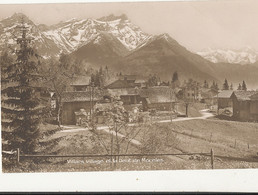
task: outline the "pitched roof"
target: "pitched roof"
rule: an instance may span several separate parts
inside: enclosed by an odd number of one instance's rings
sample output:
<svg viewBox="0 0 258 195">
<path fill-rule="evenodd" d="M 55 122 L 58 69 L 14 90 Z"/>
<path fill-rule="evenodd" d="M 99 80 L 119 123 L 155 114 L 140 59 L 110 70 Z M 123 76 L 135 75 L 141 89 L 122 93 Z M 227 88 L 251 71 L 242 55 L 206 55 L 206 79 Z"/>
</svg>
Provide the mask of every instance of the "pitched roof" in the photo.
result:
<svg viewBox="0 0 258 195">
<path fill-rule="evenodd" d="M 113 95 L 121 96 L 122 94 L 122 96 L 125 95 L 139 95 L 139 90 L 135 88 L 121 88 L 119 89 L 107 89 L 107 93 Z"/>
<path fill-rule="evenodd" d="M 81 86 L 90 85 L 91 77 L 89 76 L 77 76 L 79 77 L 75 77 L 70 85 L 73 86 Z"/>
<path fill-rule="evenodd" d="M 230 98 L 233 92 L 233 90 L 224 90 L 220 92 L 217 96 L 219 98 Z"/>
<path fill-rule="evenodd" d="M 161 86 L 157 87 L 153 87 L 145 89 L 141 89 L 139 92 L 141 97 L 144 97 L 149 99 L 150 103 L 162 103 L 175 102 L 175 95 L 170 87 L 166 86 Z"/>
<path fill-rule="evenodd" d="M 131 86 L 127 81 L 123 80 L 116 80 L 114 81 L 105 87 L 105 88 L 110 89 L 115 89 L 126 88 L 130 88 Z"/>
<path fill-rule="evenodd" d="M 137 75 L 120 75 L 119 78 L 121 80 L 126 80 L 124 79 L 129 80 L 136 80 L 137 79 Z"/>
<path fill-rule="evenodd" d="M 90 101 L 91 99 L 91 92 L 87 91 L 73 91 L 71 92 L 64 92 L 62 98 L 62 102 L 79 102 Z M 103 96 L 102 95 L 100 92 L 96 92 L 96 90 L 93 94 L 93 99 L 94 101 L 101 100 Z"/>
<path fill-rule="evenodd" d="M 237 99 L 237 100 L 242 101 L 254 100 L 258 99 L 258 94 L 257 96 L 258 92 L 256 91 L 235 91 L 234 93 Z"/>
</svg>

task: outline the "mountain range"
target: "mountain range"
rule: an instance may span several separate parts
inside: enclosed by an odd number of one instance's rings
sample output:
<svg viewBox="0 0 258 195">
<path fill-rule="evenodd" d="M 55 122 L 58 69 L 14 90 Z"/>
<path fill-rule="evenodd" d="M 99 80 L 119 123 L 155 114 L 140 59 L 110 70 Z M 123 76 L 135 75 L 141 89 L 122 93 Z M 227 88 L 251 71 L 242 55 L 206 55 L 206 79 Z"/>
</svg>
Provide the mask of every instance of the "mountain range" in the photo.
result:
<svg viewBox="0 0 258 195">
<path fill-rule="evenodd" d="M 151 35 L 144 32 L 129 20 L 126 15 L 117 16 L 111 15 L 97 19 L 73 19 L 49 26 L 42 24 L 35 25 L 26 15 L 17 13 L 12 16 L 4 19 L 0 22 L 0 46 L 1 50 L 7 47 L 12 47 L 15 43 L 13 38 L 19 35 L 17 25 L 19 25 L 22 17 L 29 30 L 30 36 L 34 38 L 34 45 L 43 58 L 58 57 L 62 52 L 80 60 L 84 61 L 96 68 L 103 66 L 107 66 L 114 71 L 129 74 L 143 74 L 141 75 L 157 74 L 163 80 L 170 80 L 174 71 L 178 72 L 180 80 L 192 78 L 201 82 L 205 80 L 212 82 L 213 80 L 217 82 L 221 85 L 225 78 L 236 86 L 244 80 L 249 88 L 258 88 L 258 67 L 255 63 L 252 65 L 246 65 L 226 63 L 213 63 L 204 56 L 200 54 L 192 53 L 167 34 L 155 35 Z"/>
<path fill-rule="evenodd" d="M 252 64 L 258 61 L 258 51 L 257 51 L 250 47 L 243 47 L 245 48 L 237 49 L 214 49 L 208 48 L 201 51 L 197 53 L 206 59 L 214 63 L 221 63 L 219 62 L 226 63 L 231 63 L 244 65 L 247 64 Z"/>
</svg>

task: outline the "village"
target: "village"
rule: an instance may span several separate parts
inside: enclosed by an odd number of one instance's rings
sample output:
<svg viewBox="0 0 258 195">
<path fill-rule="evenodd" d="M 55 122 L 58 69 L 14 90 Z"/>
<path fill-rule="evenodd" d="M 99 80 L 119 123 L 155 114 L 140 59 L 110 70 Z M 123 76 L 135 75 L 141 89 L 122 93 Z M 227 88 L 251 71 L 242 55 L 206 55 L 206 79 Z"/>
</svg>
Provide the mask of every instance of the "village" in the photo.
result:
<svg viewBox="0 0 258 195">
<path fill-rule="evenodd" d="M 128 113 L 143 113 L 142 121 L 150 119 L 150 115 L 155 116 L 161 120 L 167 119 L 172 120 L 178 117 L 189 117 L 188 109 L 195 104 L 199 104 L 204 109 L 219 117 L 222 117 L 237 121 L 241 121 L 258 122 L 258 92 L 254 90 L 253 91 L 239 90 L 221 90 L 207 87 L 191 80 L 191 79 L 180 87 L 178 79 L 170 84 L 157 82 L 156 86 L 149 87 L 147 83 L 148 81 L 140 76 L 134 75 L 120 75 L 117 79 L 102 88 L 96 87 L 91 81 L 91 77 L 87 76 L 83 76 L 75 77 L 70 85 L 69 90 L 63 93 L 62 102 L 62 106 L 61 121 L 62 125 L 80 125 L 84 122 L 92 120 L 99 124 L 103 124 L 105 120 L 105 108 L 109 108 L 111 103 L 117 98 L 121 101 L 123 106 Z M 57 107 L 54 93 L 51 93 L 51 104 L 52 112 L 55 113 Z"/>
</svg>

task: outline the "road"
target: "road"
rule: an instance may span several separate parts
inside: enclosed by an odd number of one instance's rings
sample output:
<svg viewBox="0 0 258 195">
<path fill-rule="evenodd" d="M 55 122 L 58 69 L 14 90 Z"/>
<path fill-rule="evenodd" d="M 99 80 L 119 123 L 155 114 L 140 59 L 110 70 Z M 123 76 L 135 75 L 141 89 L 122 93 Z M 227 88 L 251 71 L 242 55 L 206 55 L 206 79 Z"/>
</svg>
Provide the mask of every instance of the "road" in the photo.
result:
<svg viewBox="0 0 258 195">
<path fill-rule="evenodd" d="M 172 122 L 182 121 L 193 120 L 202 119 L 206 119 L 210 117 L 215 116 L 211 113 L 210 113 L 208 109 L 203 109 L 205 110 L 200 110 L 200 113 L 203 115 L 200 117 L 191 117 L 179 118 L 173 119 Z M 76 126 L 63 126 L 64 130 L 60 131 L 60 133 L 64 133 L 75 132 L 91 130 L 88 128 L 84 128 Z M 97 127 L 97 130 L 101 130 L 107 132 L 107 133 L 115 135 L 115 131 L 110 130 L 108 126 L 101 126 Z M 141 143 L 137 140 L 134 139 L 130 142 L 136 145 L 141 145 Z M 171 120 L 160 120 L 162 121 L 157 121 L 157 123 L 166 123 L 171 122 Z M 124 138 L 125 137 L 123 134 L 119 133 L 117 133 L 118 137 Z M 130 126 L 134 126 L 137 124 L 132 124 L 134 123 L 130 124 L 128 125 Z"/>
<path fill-rule="evenodd" d="M 182 121 L 192 120 L 201 119 L 206 119 L 215 115 L 211 113 L 210 114 L 209 109 L 206 109 L 198 111 L 203 115 L 199 117 L 191 117 L 177 118 L 172 120 L 173 122 Z M 162 123 L 171 122 L 171 120 L 160 120 L 162 121 L 158 121 L 158 123 Z"/>
</svg>

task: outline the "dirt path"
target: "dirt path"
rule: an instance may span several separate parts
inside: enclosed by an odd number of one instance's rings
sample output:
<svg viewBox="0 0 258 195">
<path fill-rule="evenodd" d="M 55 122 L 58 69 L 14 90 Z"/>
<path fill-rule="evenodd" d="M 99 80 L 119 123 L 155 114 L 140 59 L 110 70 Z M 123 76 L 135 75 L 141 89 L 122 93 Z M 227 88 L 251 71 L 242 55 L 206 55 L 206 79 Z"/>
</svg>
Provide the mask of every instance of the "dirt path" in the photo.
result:
<svg viewBox="0 0 258 195">
<path fill-rule="evenodd" d="M 193 120 L 200 119 L 206 119 L 210 117 L 215 116 L 211 113 L 207 111 L 210 111 L 207 109 L 203 109 L 205 110 L 200 110 L 200 113 L 203 115 L 200 117 L 191 117 L 179 118 L 173 119 L 172 122 L 183 121 Z M 75 132 L 89 130 L 89 128 L 85 128 L 77 126 L 63 126 L 64 130 L 60 131 L 61 132 L 65 133 L 70 132 Z M 113 132 L 108 130 L 108 126 L 101 126 L 96 128 L 98 129 L 96 130 L 104 130 L 109 133 L 115 133 Z M 171 122 L 171 120 L 159 120 L 161 121 L 157 121 L 157 123 L 166 123 Z M 136 124 L 135 124 L 131 123 L 133 124 L 128 124 L 128 126 L 136 126 Z M 120 136 L 123 137 L 125 136 L 121 134 Z"/>
<path fill-rule="evenodd" d="M 203 115 L 200 117 L 193 117 L 177 118 L 172 120 L 172 122 L 183 121 L 191 120 L 202 119 L 206 119 L 210 117 L 214 116 L 214 114 L 210 113 L 208 109 L 206 109 L 198 111 Z M 157 121 L 158 123 L 162 123 L 171 122 L 171 120 L 160 120 L 162 121 Z"/>
</svg>

